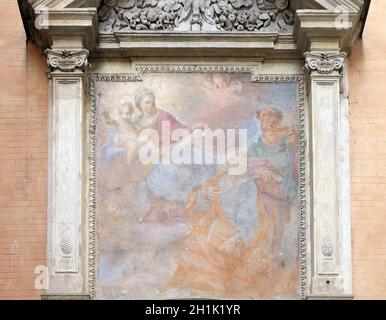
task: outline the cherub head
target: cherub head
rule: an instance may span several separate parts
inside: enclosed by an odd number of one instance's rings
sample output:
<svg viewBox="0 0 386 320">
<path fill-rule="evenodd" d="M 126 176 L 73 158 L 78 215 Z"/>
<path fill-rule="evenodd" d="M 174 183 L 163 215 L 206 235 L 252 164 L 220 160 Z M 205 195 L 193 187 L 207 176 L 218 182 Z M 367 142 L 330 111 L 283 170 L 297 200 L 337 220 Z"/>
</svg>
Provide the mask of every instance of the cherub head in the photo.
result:
<svg viewBox="0 0 386 320">
<path fill-rule="evenodd" d="M 133 105 L 126 96 L 125 98 L 124 98 L 120 101 L 119 105 L 115 107 L 112 107 L 107 111 L 103 113 L 105 120 L 109 125 L 118 126 L 126 124 L 129 124 L 132 119 L 133 114 L 135 110 Z"/>
</svg>

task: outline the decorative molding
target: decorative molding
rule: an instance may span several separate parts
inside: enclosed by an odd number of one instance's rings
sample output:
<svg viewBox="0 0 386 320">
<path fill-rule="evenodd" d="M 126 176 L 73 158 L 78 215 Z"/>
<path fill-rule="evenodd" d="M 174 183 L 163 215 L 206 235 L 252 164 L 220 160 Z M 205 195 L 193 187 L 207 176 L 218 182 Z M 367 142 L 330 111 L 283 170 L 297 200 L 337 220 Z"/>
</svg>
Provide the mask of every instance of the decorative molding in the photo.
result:
<svg viewBox="0 0 386 320">
<path fill-rule="evenodd" d="M 238 65 L 188 65 L 184 64 L 178 65 L 170 65 L 166 64 L 158 65 L 137 64 L 136 67 L 136 71 L 141 74 L 142 73 L 217 73 L 250 73 L 254 70 L 254 66 Z"/>
<path fill-rule="evenodd" d="M 298 108 L 299 130 L 299 184 L 298 188 L 299 206 L 299 212 L 300 216 L 299 221 L 299 239 L 300 261 L 300 280 L 301 298 L 306 299 L 306 289 L 308 285 L 307 281 L 308 277 L 308 268 L 307 245 L 307 167 L 307 154 L 306 150 L 307 146 L 307 142 L 305 106 L 305 96 L 304 79 L 302 75 L 293 80 L 298 83 L 298 96 L 299 104 Z M 279 76 L 282 81 L 282 76 Z"/>
<path fill-rule="evenodd" d="M 88 149 L 89 171 L 88 192 L 88 225 L 88 277 L 89 295 L 91 299 L 95 299 L 95 292 L 96 270 L 95 264 L 96 250 L 96 94 L 95 79 L 91 76 L 89 91 L 89 112 Z"/>
<path fill-rule="evenodd" d="M 273 53 L 286 59 L 290 53 L 297 58 L 299 54 L 308 50 L 310 37 L 337 38 L 341 45 L 341 50 L 350 53 L 355 38 L 363 25 L 360 18 L 364 8 L 364 0 L 100 0 L 96 1 L 72 0 L 32 0 L 28 2 L 31 17 L 24 15 L 24 21 L 27 32 L 40 48 L 45 49 L 51 46 L 54 40 L 64 37 L 81 37 L 84 47 L 92 52 L 93 56 L 100 55 L 106 56 L 116 48 L 126 52 L 129 56 L 141 56 L 144 48 L 154 56 L 166 55 L 170 48 L 182 49 L 190 45 L 195 48 L 189 54 L 206 56 L 210 50 L 212 55 L 235 56 L 236 49 L 240 55 L 254 56 L 263 54 L 271 58 Z M 348 13 L 347 18 L 352 27 L 343 28 L 339 27 L 343 8 Z M 217 35 L 230 36 L 225 45 L 220 39 L 209 38 Z M 194 33 L 210 37 L 197 43 Z M 182 43 L 174 34 L 189 35 Z M 253 45 L 258 49 L 265 48 L 264 52 L 249 52 Z M 268 42 L 265 38 L 267 33 L 278 37 Z M 146 38 L 149 33 L 157 34 L 151 42 Z M 244 35 L 251 35 L 255 37 L 251 42 Z M 132 40 L 119 39 L 123 36 L 131 36 Z M 41 22 L 38 26 L 34 23 L 36 19 Z"/>
<path fill-rule="evenodd" d="M 289 5 L 289 0 L 170 0 L 103 0 L 98 12 L 101 33 L 113 33 L 117 31 L 141 31 L 145 30 L 160 31 L 202 31 L 217 31 L 232 31 L 267 32 L 277 31 L 291 33 L 293 29 L 294 19 L 294 14 Z"/>
<path fill-rule="evenodd" d="M 125 82 L 142 81 L 141 76 L 139 73 L 132 73 L 128 74 L 95 74 L 95 79 L 98 81 L 106 81 L 121 82 Z"/>
<path fill-rule="evenodd" d="M 70 50 L 55 50 L 47 49 L 45 52 L 47 56 L 47 60 L 48 66 L 51 71 L 72 72 L 76 70 L 85 71 L 87 70 L 89 66 L 88 59 L 89 51 L 85 49 L 77 50 L 78 51 Z"/>
<path fill-rule="evenodd" d="M 314 71 L 320 74 L 330 74 L 335 71 L 341 72 L 343 69 L 346 56 L 346 53 L 317 53 L 307 52 L 304 54 L 305 60 L 305 67 L 306 71 L 310 74 Z"/>
<path fill-rule="evenodd" d="M 255 65 L 174 65 L 170 65 L 166 64 L 160 65 L 156 65 L 138 64 L 135 69 L 140 78 L 142 78 L 142 74 L 147 73 L 247 73 L 251 75 L 251 81 L 256 83 L 261 75 L 257 74 L 261 66 Z M 267 82 L 272 82 L 274 75 L 267 75 Z"/>
<path fill-rule="evenodd" d="M 301 299 L 306 299 L 307 282 L 308 268 L 307 246 L 306 195 L 307 182 L 306 173 L 306 144 L 307 139 L 305 125 L 305 107 L 304 76 L 296 74 L 257 74 L 257 66 L 217 65 L 144 65 L 136 65 L 136 73 L 118 74 L 107 74 L 95 73 L 91 75 L 90 86 L 89 125 L 88 143 L 89 147 L 89 188 L 88 193 L 89 197 L 88 216 L 88 275 L 89 293 L 91 300 L 96 298 L 95 286 L 96 282 L 96 173 L 96 128 L 97 124 L 96 111 L 96 81 L 109 82 L 131 82 L 142 81 L 142 74 L 147 73 L 248 73 L 251 75 L 251 82 L 262 83 L 298 83 L 298 109 L 299 131 L 299 184 L 298 188 L 299 196 L 299 238 L 300 274 L 300 295 Z"/>
</svg>

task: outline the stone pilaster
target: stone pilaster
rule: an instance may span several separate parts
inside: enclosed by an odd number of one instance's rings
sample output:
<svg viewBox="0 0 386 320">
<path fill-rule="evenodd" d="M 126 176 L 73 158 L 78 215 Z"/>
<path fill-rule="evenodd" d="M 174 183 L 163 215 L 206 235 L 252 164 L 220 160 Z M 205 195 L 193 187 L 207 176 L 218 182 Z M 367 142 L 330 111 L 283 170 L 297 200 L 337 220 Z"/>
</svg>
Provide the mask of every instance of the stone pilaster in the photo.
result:
<svg viewBox="0 0 386 320">
<path fill-rule="evenodd" d="M 309 298 L 344 298 L 351 297 L 352 292 L 351 285 L 350 232 L 346 230 L 349 226 L 349 197 L 345 189 L 349 186 L 348 157 L 348 125 L 347 108 L 343 106 L 344 98 L 341 92 L 342 73 L 344 69 L 346 54 L 338 52 L 306 52 L 305 57 L 305 69 L 309 77 L 309 109 L 310 121 L 311 173 L 311 218 L 310 222 L 311 248 L 311 284 Z"/>
<path fill-rule="evenodd" d="M 84 49 L 59 49 L 46 50 L 48 66 L 51 72 L 50 87 L 51 97 L 50 101 L 49 156 L 49 166 L 48 213 L 49 217 L 48 246 L 49 287 L 45 296 L 67 295 L 80 296 L 85 295 L 87 288 L 86 263 L 85 238 L 82 226 L 82 216 L 84 204 L 84 190 L 83 181 L 85 181 L 83 168 L 84 154 L 84 135 L 85 81 L 85 72 L 88 67 L 88 51 Z"/>
</svg>

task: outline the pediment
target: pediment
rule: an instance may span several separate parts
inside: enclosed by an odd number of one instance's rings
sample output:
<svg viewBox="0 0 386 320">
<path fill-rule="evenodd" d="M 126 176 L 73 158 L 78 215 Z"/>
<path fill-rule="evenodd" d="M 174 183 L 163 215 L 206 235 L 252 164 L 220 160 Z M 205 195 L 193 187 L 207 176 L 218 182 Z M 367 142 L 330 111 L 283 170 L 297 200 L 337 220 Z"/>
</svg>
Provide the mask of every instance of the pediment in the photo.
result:
<svg viewBox="0 0 386 320">
<path fill-rule="evenodd" d="M 84 41 L 86 48 L 98 55 L 146 55 L 187 55 L 193 48 L 196 55 L 227 56 L 231 55 L 254 56 L 266 56 L 273 53 L 281 55 L 298 55 L 308 44 L 310 36 L 321 36 L 324 31 L 325 36 L 343 39 L 342 48 L 348 51 L 356 32 L 364 0 L 30 0 L 29 3 L 35 19 L 43 16 L 44 24 L 39 30 L 34 30 L 35 39 L 42 39 L 39 44 L 43 47 L 48 48 L 54 36 L 72 33 L 76 30 L 87 35 Z M 346 27 L 338 25 L 341 13 L 346 14 L 350 25 Z"/>
</svg>

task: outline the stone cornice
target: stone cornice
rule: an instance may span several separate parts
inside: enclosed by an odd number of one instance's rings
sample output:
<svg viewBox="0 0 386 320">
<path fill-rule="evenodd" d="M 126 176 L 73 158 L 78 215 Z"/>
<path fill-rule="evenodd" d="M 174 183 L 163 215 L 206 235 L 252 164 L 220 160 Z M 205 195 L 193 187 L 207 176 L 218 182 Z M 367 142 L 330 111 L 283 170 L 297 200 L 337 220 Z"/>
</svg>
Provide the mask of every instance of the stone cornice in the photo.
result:
<svg viewBox="0 0 386 320">
<path fill-rule="evenodd" d="M 39 2 L 39 5 L 30 8 L 32 22 L 29 26 L 32 35 L 32 39 L 44 50 L 52 45 L 55 37 L 72 37 L 74 36 L 82 38 L 83 47 L 91 51 L 95 48 L 98 32 L 97 7 L 77 8 L 61 8 L 58 4 L 58 2 Z M 47 6 L 49 5 L 54 7 Z"/>
<path fill-rule="evenodd" d="M 93 55 L 102 56 L 106 56 L 110 53 L 123 54 L 129 56 L 155 56 L 159 55 L 166 56 L 206 56 L 229 57 L 235 56 L 244 57 L 258 57 L 265 58 L 271 55 L 275 52 L 284 56 L 299 57 L 296 48 L 296 43 L 291 35 L 281 35 L 277 33 L 263 33 L 258 35 L 250 33 L 237 34 L 230 32 L 214 32 L 210 33 L 190 32 L 167 32 L 163 33 L 155 32 L 117 32 L 113 35 L 100 35 L 97 48 Z"/>
<path fill-rule="evenodd" d="M 296 40 L 298 49 L 301 53 L 309 50 L 311 40 L 315 38 L 336 38 L 339 42 L 341 50 L 348 53 L 352 50 L 353 41 L 356 36 L 357 32 L 360 28 L 359 21 L 360 17 L 359 12 L 345 12 L 343 16 L 341 12 L 337 12 L 317 9 L 302 9 L 297 10 L 294 31 L 294 36 Z"/>
<path fill-rule="evenodd" d="M 246 31 L 236 31 L 216 30 L 216 25 L 212 31 L 191 31 L 187 32 L 155 30 L 132 30 L 125 28 L 113 30 L 104 34 L 100 33 L 97 12 L 101 0 L 30 0 L 32 19 L 41 18 L 42 23 L 38 29 L 29 26 L 33 30 L 32 37 L 42 49 L 50 48 L 56 38 L 77 36 L 82 38 L 82 47 L 90 51 L 91 56 L 174 56 L 198 56 L 282 58 L 301 58 L 303 53 L 310 50 L 310 44 L 314 38 L 336 38 L 339 42 L 339 49 L 349 54 L 353 44 L 363 24 L 360 20 L 364 0 L 291 0 L 289 8 L 296 14 L 292 32 L 282 32 L 278 29 L 256 29 L 250 32 Z M 342 14 L 341 7 L 345 7 L 344 25 L 339 22 Z"/>
<path fill-rule="evenodd" d="M 340 11 L 343 9 L 345 9 L 349 11 L 358 13 L 363 5 L 364 4 L 364 0 L 315 0 L 313 1 L 319 4 L 324 8 L 328 10 L 335 10 Z"/>
</svg>

